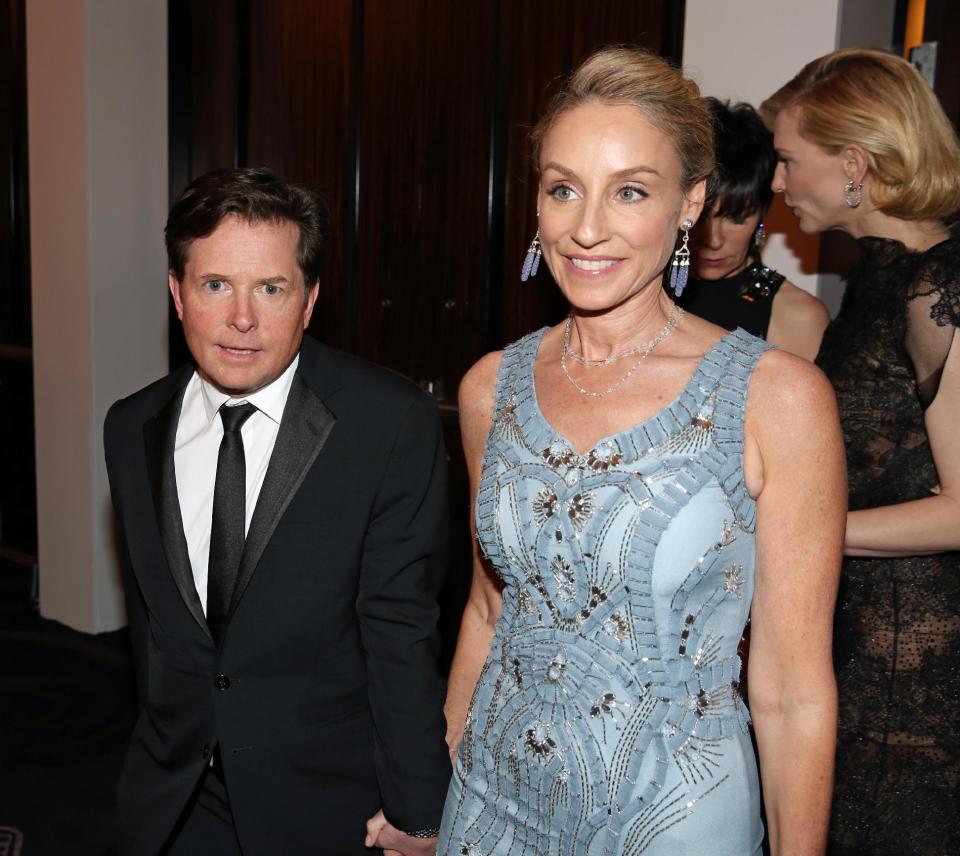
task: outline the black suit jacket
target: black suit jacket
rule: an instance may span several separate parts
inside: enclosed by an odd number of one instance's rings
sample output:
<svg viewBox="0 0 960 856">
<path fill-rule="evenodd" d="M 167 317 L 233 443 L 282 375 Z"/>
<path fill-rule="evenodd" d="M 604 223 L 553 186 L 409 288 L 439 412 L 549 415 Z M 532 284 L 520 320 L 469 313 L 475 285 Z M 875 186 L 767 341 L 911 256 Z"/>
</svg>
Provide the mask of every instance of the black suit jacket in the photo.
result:
<svg viewBox="0 0 960 856">
<path fill-rule="evenodd" d="M 364 821 L 382 805 L 389 820 L 406 831 L 438 827 L 450 772 L 441 708 L 444 688 L 436 670 L 438 597 L 446 563 L 446 464 L 439 421 L 433 402 L 405 379 L 305 338 L 273 454 L 249 529 L 228 622 L 219 650 L 210 635 L 194 584 L 177 498 L 173 451 L 182 398 L 193 367 L 182 369 L 112 406 L 105 423 L 106 459 L 119 526 L 129 622 L 142 706 L 119 785 L 119 852 L 145 856 L 159 852 L 189 799 L 215 746 L 219 745 L 238 836 L 245 854 L 363 854 Z"/>
</svg>

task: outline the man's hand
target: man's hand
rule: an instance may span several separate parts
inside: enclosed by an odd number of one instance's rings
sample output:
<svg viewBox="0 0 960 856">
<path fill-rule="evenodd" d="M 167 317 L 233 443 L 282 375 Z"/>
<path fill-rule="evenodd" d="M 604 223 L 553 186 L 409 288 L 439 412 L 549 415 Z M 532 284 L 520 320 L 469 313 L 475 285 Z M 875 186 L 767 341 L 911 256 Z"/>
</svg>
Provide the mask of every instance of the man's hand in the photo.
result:
<svg viewBox="0 0 960 856">
<path fill-rule="evenodd" d="M 436 856 L 437 838 L 422 839 L 414 838 L 399 830 L 387 821 L 382 810 L 367 821 L 367 835 L 365 839 L 365 847 L 377 846 L 384 850 L 384 856 Z"/>
</svg>

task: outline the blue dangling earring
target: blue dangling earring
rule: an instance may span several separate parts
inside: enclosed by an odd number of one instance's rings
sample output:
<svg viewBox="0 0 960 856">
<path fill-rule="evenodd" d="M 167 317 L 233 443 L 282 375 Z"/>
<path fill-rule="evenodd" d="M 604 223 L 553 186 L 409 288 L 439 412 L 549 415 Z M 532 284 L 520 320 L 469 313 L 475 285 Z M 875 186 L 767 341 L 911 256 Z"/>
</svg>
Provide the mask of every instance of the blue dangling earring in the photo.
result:
<svg viewBox="0 0 960 856">
<path fill-rule="evenodd" d="M 677 298 L 681 297 L 687 283 L 690 260 L 690 253 L 688 245 L 689 239 L 689 232 L 693 225 L 693 221 L 688 218 L 682 222 L 681 227 L 683 231 L 682 245 L 675 252 L 670 274 L 670 284 Z"/>
<path fill-rule="evenodd" d="M 542 254 L 542 247 L 539 238 L 539 231 L 538 229 L 529 247 L 522 266 L 521 277 L 521 281 L 526 282 L 531 276 L 536 276 Z"/>
</svg>

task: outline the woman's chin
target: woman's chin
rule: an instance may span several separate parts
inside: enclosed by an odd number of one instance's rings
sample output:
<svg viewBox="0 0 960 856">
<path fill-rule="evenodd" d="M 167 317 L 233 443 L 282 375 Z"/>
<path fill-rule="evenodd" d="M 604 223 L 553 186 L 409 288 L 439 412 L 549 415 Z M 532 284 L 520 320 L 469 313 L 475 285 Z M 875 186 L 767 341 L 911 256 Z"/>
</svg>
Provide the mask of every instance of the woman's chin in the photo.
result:
<svg viewBox="0 0 960 856">
<path fill-rule="evenodd" d="M 693 278 L 703 281 L 716 281 L 724 278 L 729 272 L 728 268 L 706 267 L 697 267 L 692 272 Z"/>
</svg>

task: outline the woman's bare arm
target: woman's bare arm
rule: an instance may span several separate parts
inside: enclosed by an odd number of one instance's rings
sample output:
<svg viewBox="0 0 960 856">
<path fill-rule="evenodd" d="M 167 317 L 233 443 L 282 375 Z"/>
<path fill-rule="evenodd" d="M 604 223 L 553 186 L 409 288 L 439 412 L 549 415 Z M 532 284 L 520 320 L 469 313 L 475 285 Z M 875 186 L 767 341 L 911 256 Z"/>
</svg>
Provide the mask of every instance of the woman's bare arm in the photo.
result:
<svg viewBox="0 0 960 856">
<path fill-rule="evenodd" d="M 482 555 L 476 537 L 473 509 L 479 485 L 485 440 L 490 428 L 495 394 L 496 377 L 502 353 L 493 353 L 487 355 L 471 368 L 462 381 L 459 393 L 459 408 L 462 439 L 468 472 L 471 499 L 470 524 L 472 536 L 473 570 L 471 589 L 462 619 L 455 655 L 452 663 L 444 711 L 447 722 L 447 742 L 453 758 L 462 737 L 470 701 L 489 651 L 494 629 L 502 605 L 500 581 Z"/>
<path fill-rule="evenodd" d="M 915 501 L 850 512 L 848 516 L 845 551 L 848 555 L 892 557 L 928 554 L 960 549 L 960 431 L 957 427 L 960 422 L 960 330 L 954 332 L 952 344 L 948 352 L 936 396 L 925 413 L 925 423 L 931 450 L 939 479 L 939 492 Z"/>
<path fill-rule="evenodd" d="M 826 846 L 836 735 L 836 692 L 831 653 L 832 620 L 841 560 L 846 503 L 846 478 L 842 440 L 833 391 L 825 377 L 813 365 L 781 352 L 766 354 L 751 381 L 745 455 L 760 461 L 762 482 L 757 499 L 757 585 L 753 604 L 749 674 L 749 699 L 757 738 L 772 856 L 822 854 Z"/>
</svg>

